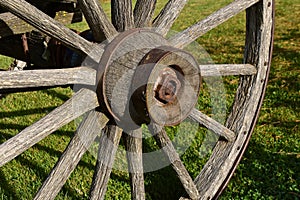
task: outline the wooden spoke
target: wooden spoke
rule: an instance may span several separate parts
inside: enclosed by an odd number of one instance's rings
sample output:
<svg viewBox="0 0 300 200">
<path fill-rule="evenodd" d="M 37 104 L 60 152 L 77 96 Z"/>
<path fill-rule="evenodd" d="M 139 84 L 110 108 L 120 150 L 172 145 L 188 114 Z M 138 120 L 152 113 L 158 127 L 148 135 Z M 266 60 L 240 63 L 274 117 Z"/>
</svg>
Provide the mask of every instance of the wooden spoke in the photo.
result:
<svg viewBox="0 0 300 200">
<path fill-rule="evenodd" d="M 1 166 L 8 162 L 44 138 L 61 127 L 65 125 L 86 112 L 94 108 L 99 106 L 96 93 L 90 90 L 86 89 L 82 89 L 75 94 L 72 98 L 67 101 L 61 106 L 57 108 L 51 112 L 43 118 L 34 124 L 28 127 L 15 136 L 0 145 L 0 166 Z"/>
<path fill-rule="evenodd" d="M 168 2 L 160 13 L 154 21 L 153 24 L 153 26 L 157 28 L 157 32 L 164 36 L 166 35 L 172 26 L 176 19 L 177 19 L 188 0 L 169 0 Z"/>
<path fill-rule="evenodd" d="M 17 34 L 21 34 L 25 32 L 29 32 L 33 30 L 34 30 L 34 28 L 16 16 L 12 14 L 7 12 L 8 13 L 1 13 L 0 16 L 0 21 L 4 23 L 0 23 L 0 38 Z M 78 13 L 70 13 L 60 12 L 56 14 L 55 19 L 61 23 L 66 24 L 64 25 L 70 24 L 75 21 L 76 22 L 81 20 L 81 18 L 80 17 L 76 18 L 76 17 Z"/>
<path fill-rule="evenodd" d="M 189 117 L 190 118 L 205 126 L 207 128 L 215 133 L 220 136 L 224 138 L 228 141 L 230 142 L 234 141 L 235 137 L 235 133 L 223 125 L 211 118 L 201 112 L 196 109 L 193 109 Z"/>
<path fill-rule="evenodd" d="M 96 70 L 86 67 L 79 67 L 77 68 L 56 69 L 46 70 L 41 70 L 7 71 L 0 71 L 0 89 L 15 88 L 21 88 L 36 87 L 49 86 L 64 85 L 75 84 L 96 85 Z"/>
<path fill-rule="evenodd" d="M 257 72 L 256 68 L 252 65 L 248 64 L 217 64 L 213 65 L 200 65 L 201 76 L 221 76 L 240 75 L 255 75 Z"/>
<path fill-rule="evenodd" d="M 112 37 L 118 33 L 110 21 L 107 17 L 98 0 L 80 0 L 78 1 L 88 23 L 90 28 L 92 29 L 93 35 L 95 39 L 97 42 L 101 42 Z"/>
<path fill-rule="evenodd" d="M 90 193 L 90 199 L 93 200 L 103 200 L 107 189 L 107 186 L 112 169 L 113 164 L 120 139 L 122 134 L 122 130 L 116 126 L 112 125 L 109 125 L 105 131 L 101 135 L 99 145 L 98 156 L 95 173 L 94 174 L 93 181 Z"/>
<path fill-rule="evenodd" d="M 92 43 L 86 40 L 60 23 L 50 17 L 35 7 L 28 3 L 24 0 L 12 0 L 8 1 L 4 0 L 0 0 L 0 6 L 8 10 L 28 23 L 37 29 L 54 38 L 61 42 L 67 46 L 72 49 L 86 54 L 96 61 L 99 61 L 103 52 L 103 49 Z"/>
<path fill-rule="evenodd" d="M 127 152 L 128 168 L 130 174 L 131 184 L 131 189 L 132 199 L 137 200 L 141 200 L 145 199 L 144 178 L 143 171 L 142 150 L 142 129 L 141 128 L 131 131 L 129 131 L 126 136 L 126 148 Z"/>
<path fill-rule="evenodd" d="M 170 43 L 174 46 L 178 48 L 182 48 L 194 41 L 199 37 L 216 27 L 234 16 L 245 10 L 259 1 L 260 0 L 235 0 L 235 1 L 212 14 L 203 20 L 188 28 L 180 33 L 179 33 L 171 38 L 170 39 Z"/>
<path fill-rule="evenodd" d="M 134 16 L 135 26 L 138 27 L 150 27 L 151 25 L 152 19 L 156 5 L 157 0 L 137 0 L 134 11 Z"/>
<path fill-rule="evenodd" d="M 108 118 L 103 114 L 95 111 L 91 111 L 83 121 L 66 149 L 57 163 L 36 195 L 34 199 L 36 200 L 41 199 L 54 199 L 61 189 L 70 175 L 77 165 L 84 154 L 92 144 L 96 137 L 101 131 L 104 127 L 108 121 Z"/>
<path fill-rule="evenodd" d="M 115 26 L 117 30 L 121 32 L 127 30 L 134 27 L 134 23 L 132 7 L 132 1 L 130 0 L 111 0 L 112 20 L 113 25 Z"/>
<path fill-rule="evenodd" d="M 176 172 L 187 193 L 191 199 L 198 199 L 199 197 L 199 193 L 193 181 L 181 160 L 173 145 L 171 140 L 170 139 L 167 135 L 163 127 L 153 124 L 149 124 L 149 129 L 152 134 L 155 138 L 158 144 L 170 161 L 173 168 Z"/>
</svg>

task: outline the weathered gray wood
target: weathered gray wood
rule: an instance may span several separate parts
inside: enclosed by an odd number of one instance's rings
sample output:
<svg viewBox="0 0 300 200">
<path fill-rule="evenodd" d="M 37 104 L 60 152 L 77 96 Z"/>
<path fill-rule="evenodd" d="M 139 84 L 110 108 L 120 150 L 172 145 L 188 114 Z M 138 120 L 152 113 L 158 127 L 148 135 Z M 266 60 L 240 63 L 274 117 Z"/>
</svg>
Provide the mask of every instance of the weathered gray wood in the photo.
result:
<svg viewBox="0 0 300 200">
<path fill-rule="evenodd" d="M 156 5 L 156 0 L 137 0 L 134 10 L 134 16 L 135 26 L 138 27 L 151 27 L 152 25 L 152 19 Z"/>
<path fill-rule="evenodd" d="M 76 51 L 82 52 L 88 55 L 96 61 L 99 61 L 103 52 L 103 49 L 96 45 L 86 40 L 60 23 L 56 21 L 36 8 L 30 4 L 23 0 L 12 0 L 8 1 L 4 0 L 0 0 L 0 5 L 25 21 L 37 29 L 54 38 L 61 42 L 70 48 Z"/>
<path fill-rule="evenodd" d="M 273 41 L 274 17 L 274 1 L 267 0 L 263 0 L 258 3 L 247 10 L 247 24 L 246 39 L 245 62 L 252 64 L 257 68 L 257 75 L 251 76 L 241 77 L 239 86 L 232 110 L 226 122 L 226 126 L 236 133 L 237 137 L 234 143 L 230 143 L 223 141 L 219 141 L 216 146 L 209 161 L 206 164 L 201 172 L 195 180 L 198 190 L 201 191 L 201 199 L 215 199 L 225 187 L 234 171 L 246 148 L 255 125 L 263 99 L 266 86 L 270 66 Z"/>
<path fill-rule="evenodd" d="M 233 132 L 223 125 L 211 118 L 201 112 L 194 108 L 189 116 L 192 120 L 194 120 L 203 125 L 210 130 L 211 130 L 216 134 L 224 138 L 228 141 L 230 142 L 234 141 L 235 137 L 236 137 L 234 132 Z"/>
<path fill-rule="evenodd" d="M 65 125 L 86 112 L 98 106 L 99 106 L 98 100 L 96 95 L 93 91 L 86 89 L 82 89 L 73 96 L 73 97 L 41 119 L 32 125 L 28 127 L 15 136 L 0 145 L 0 166 L 1 166 L 8 162 L 35 144 L 43 139 L 47 136 L 61 127 Z"/>
<path fill-rule="evenodd" d="M 127 30 L 128 30 L 134 27 L 134 20 L 132 8 L 132 1 L 130 0 L 111 0 L 112 19 L 112 22 L 113 24 L 119 32 L 121 32 Z"/>
<path fill-rule="evenodd" d="M 151 124 L 148 126 L 151 133 L 153 135 L 159 146 L 163 151 L 171 163 L 172 166 L 186 191 L 190 198 L 194 200 L 199 198 L 199 193 L 192 179 L 181 160 L 172 143 L 172 142 L 165 131 L 164 129 L 165 128 L 155 124 Z"/>
<path fill-rule="evenodd" d="M 169 0 L 168 2 L 157 17 L 156 18 L 153 23 L 153 27 L 156 27 L 156 31 L 162 35 L 165 36 L 168 32 L 172 26 L 173 24 L 180 14 L 180 13 L 188 1 L 189 0 Z"/>
<path fill-rule="evenodd" d="M 96 70 L 86 67 L 78 67 L 76 68 L 57 69 L 49 70 L 41 70 L 7 71 L 0 71 L 0 89 L 17 88 L 39 87 L 43 86 L 47 86 L 66 85 L 73 84 L 96 85 Z"/>
<path fill-rule="evenodd" d="M 131 199 L 134 200 L 144 200 L 145 198 L 144 177 L 143 172 L 143 168 L 142 147 L 142 129 L 140 128 L 135 130 L 129 131 L 127 132 L 125 137 L 126 141 L 126 153 L 128 164 L 128 168 L 130 176 L 131 182 Z"/>
<path fill-rule="evenodd" d="M 16 16 L 12 14 L 7 12 L 8 13 L 1 13 L 0 16 L 0 38 L 16 34 L 19 34 L 27 32 L 34 30 L 34 27 L 33 27 L 22 20 Z M 69 13 L 62 11 L 63 12 L 58 12 L 55 18 L 55 20 L 56 20 L 61 23 L 66 25 L 71 23 L 80 21 L 80 19 L 75 17 L 79 14 Z"/>
<path fill-rule="evenodd" d="M 128 103 L 132 94 L 128 89 L 131 88 L 134 71 L 138 64 L 148 51 L 156 47 L 166 44 L 166 40 L 156 33 L 146 30 L 132 30 L 120 34 L 106 47 L 106 51 L 103 55 L 100 65 L 106 68 L 103 77 L 103 100 L 105 103 L 108 110 L 118 121 L 122 120 L 131 119 L 130 115 L 128 112 Z M 125 122 L 125 126 L 128 126 L 129 121 Z"/>
<path fill-rule="evenodd" d="M 260 0 L 235 0 L 235 1 L 215 12 L 199 22 L 183 31 L 174 36 L 169 40 L 172 45 L 178 48 L 182 48 L 194 41 L 199 37 L 231 18 L 258 2 Z"/>
<path fill-rule="evenodd" d="M 112 37 L 117 34 L 117 31 L 107 17 L 98 0 L 78 0 L 78 2 L 85 16 L 86 21 L 88 22 L 90 28 L 91 28 L 94 37 L 97 42 L 101 42 Z"/>
<path fill-rule="evenodd" d="M 95 139 L 104 127 L 109 120 L 105 115 L 96 111 L 91 111 L 83 121 L 79 127 L 65 150 L 57 163 L 39 190 L 34 199 L 37 200 L 41 200 L 46 199 L 50 200 L 55 198 L 67 180 L 70 175 L 78 164 L 80 160 L 84 154 L 92 144 Z"/>
<path fill-rule="evenodd" d="M 93 200 L 100 200 L 104 199 L 107 188 L 107 186 L 112 169 L 114 160 L 115 159 L 115 155 L 118 148 L 119 142 L 122 135 L 122 130 L 116 126 L 114 125 L 110 125 L 108 126 L 107 126 L 105 131 L 101 134 L 99 144 L 98 156 L 97 161 L 95 172 L 93 178 L 92 186 L 90 192 L 90 199 Z"/>
<path fill-rule="evenodd" d="M 221 76 L 240 75 L 255 75 L 257 72 L 256 68 L 252 65 L 248 64 L 213 64 L 209 65 L 200 65 L 201 76 Z"/>
</svg>

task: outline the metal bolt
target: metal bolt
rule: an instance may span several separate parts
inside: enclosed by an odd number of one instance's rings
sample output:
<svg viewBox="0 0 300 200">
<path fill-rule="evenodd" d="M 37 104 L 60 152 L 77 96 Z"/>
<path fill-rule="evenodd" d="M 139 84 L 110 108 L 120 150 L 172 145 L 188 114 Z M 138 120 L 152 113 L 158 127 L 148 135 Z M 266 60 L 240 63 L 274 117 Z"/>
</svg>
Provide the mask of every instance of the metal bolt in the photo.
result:
<svg viewBox="0 0 300 200">
<path fill-rule="evenodd" d="M 157 80 L 154 87 L 155 97 L 157 100 L 164 104 L 172 103 L 176 98 L 179 90 L 180 90 L 181 86 L 181 83 L 178 78 L 174 70 L 170 68 L 167 68 L 162 71 Z"/>
</svg>

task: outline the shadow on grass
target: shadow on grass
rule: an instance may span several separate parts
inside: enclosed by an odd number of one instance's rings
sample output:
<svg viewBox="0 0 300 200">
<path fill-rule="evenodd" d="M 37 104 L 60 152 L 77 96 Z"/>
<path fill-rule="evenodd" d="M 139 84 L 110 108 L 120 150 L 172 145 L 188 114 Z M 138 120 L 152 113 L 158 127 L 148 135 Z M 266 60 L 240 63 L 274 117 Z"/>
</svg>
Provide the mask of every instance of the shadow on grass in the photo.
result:
<svg viewBox="0 0 300 200">
<path fill-rule="evenodd" d="M 292 199 L 290 200 L 300 199 L 300 191 L 299 187 L 300 183 L 300 157 L 297 155 L 287 153 L 273 152 L 266 150 L 261 144 L 251 140 L 248 148 L 244 156 L 242 161 L 233 177 L 233 179 L 223 195 L 222 199 L 235 196 L 238 198 L 248 199 Z M 243 185 L 242 191 L 240 185 Z"/>
</svg>

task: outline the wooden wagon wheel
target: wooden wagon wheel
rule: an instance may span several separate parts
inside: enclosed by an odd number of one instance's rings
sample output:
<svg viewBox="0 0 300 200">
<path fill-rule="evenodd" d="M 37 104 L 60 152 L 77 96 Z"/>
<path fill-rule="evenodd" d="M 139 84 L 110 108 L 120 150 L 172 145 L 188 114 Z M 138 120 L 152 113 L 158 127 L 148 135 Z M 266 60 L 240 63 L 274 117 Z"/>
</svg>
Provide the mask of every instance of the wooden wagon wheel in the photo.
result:
<svg viewBox="0 0 300 200">
<path fill-rule="evenodd" d="M 123 130 L 127 132 L 126 147 L 129 152 L 128 157 L 133 199 L 145 199 L 142 157 L 142 145 L 140 124 L 146 124 L 170 161 L 190 199 L 213 199 L 219 196 L 231 177 L 246 148 L 257 119 L 266 87 L 271 59 L 274 19 L 274 0 L 237 0 L 210 15 L 192 26 L 168 39 L 164 38 L 186 3 L 186 0 L 170 0 L 154 21 L 151 21 L 157 0 L 138 0 L 133 12 L 131 0 L 112 0 L 112 22 L 107 18 L 97 0 L 78 0 L 78 1 L 96 40 L 101 41 L 104 35 L 109 42 L 101 45 L 89 42 L 46 15 L 36 8 L 23 0 L 0 0 L 0 5 L 39 30 L 56 39 L 75 51 L 87 55 L 99 65 L 97 69 L 85 67 L 51 70 L 12 72 L 0 72 L 0 89 L 77 84 L 85 85 L 72 98 L 40 120 L 0 145 L 0 166 L 2 166 L 65 124 L 82 115 L 88 113 L 61 157 L 36 195 L 34 199 L 54 199 L 86 150 L 86 146 L 91 145 L 102 128 L 107 127 L 100 137 L 99 156 L 105 156 L 107 163 L 97 163 L 90 195 L 90 199 L 103 199 L 105 193 L 115 154 L 114 145 L 118 145 Z M 199 66 L 193 57 L 181 49 L 225 21 L 245 10 L 247 18 L 244 63 L 239 65 L 232 64 Z M 191 118 L 218 134 L 220 138 L 214 149 L 210 158 L 195 180 L 191 178 L 162 126 L 177 124 L 187 117 Z M 224 75 L 236 75 L 241 77 L 233 106 L 224 126 L 194 108 L 200 86 L 200 76 L 211 76 L 217 71 Z M 125 89 L 121 91 L 122 98 L 112 101 L 116 80 L 126 73 L 123 85 Z M 155 26 L 155 31 L 147 29 L 136 29 L 137 28 Z M 180 109 L 182 98 L 186 101 L 185 107 Z M 73 112 L 73 103 L 80 106 Z M 109 138 L 112 143 L 107 143 L 105 138 Z M 196 92 L 191 94 L 189 88 Z M 131 90 L 133 95 L 128 97 Z"/>
</svg>

